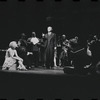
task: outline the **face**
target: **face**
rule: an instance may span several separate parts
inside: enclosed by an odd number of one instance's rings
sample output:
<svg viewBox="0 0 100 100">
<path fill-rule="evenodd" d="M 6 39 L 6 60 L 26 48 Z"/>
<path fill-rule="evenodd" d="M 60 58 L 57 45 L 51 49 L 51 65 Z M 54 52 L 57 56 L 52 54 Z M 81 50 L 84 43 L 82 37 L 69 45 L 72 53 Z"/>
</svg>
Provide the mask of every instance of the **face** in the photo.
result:
<svg viewBox="0 0 100 100">
<path fill-rule="evenodd" d="M 52 30 L 52 27 L 48 27 L 47 30 L 49 32 L 53 31 Z"/>
<path fill-rule="evenodd" d="M 34 32 L 32 32 L 32 36 L 35 37 L 36 37 L 36 33 Z"/>
<path fill-rule="evenodd" d="M 65 39 L 67 37 L 64 35 L 62 35 L 62 38 Z"/>
<path fill-rule="evenodd" d="M 11 42 L 10 45 L 11 48 L 14 49 L 19 46 L 17 44 L 16 42 Z"/>
<path fill-rule="evenodd" d="M 15 41 L 14 46 L 14 48 L 18 47 L 18 45 Z"/>
</svg>

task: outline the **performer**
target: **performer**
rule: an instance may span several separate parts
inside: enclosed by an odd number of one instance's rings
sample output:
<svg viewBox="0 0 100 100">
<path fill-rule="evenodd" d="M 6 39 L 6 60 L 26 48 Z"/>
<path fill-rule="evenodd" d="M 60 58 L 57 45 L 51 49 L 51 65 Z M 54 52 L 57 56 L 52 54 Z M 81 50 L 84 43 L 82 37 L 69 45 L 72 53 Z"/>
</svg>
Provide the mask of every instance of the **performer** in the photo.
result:
<svg viewBox="0 0 100 100">
<path fill-rule="evenodd" d="M 77 50 L 78 46 L 78 37 L 76 36 L 68 41 L 70 42 L 70 47 L 73 51 Z"/>
<path fill-rule="evenodd" d="M 27 55 L 27 51 L 28 53 L 27 49 L 27 45 L 28 45 L 26 40 L 26 36 L 25 33 L 22 33 L 21 35 L 21 39 L 19 39 L 18 43 L 18 47 L 17 49 L 18 55 L 25 61 L 23 62 L 25 66 L 26 65 L 27 70 L 28 69 L 31 68 L 31 64 Z"/>
<path fill-rule="evenodd" d="M 44 60 L 45 47 L 46 47 L 45 42 L 46 40 L 45 35 L 46 34 L 42 33 L 42 38 L 40 40 L 40 59 L 42 67 L 45 67 L 45 58 Z"/>
<path fill-rule="evenodd" d="M 9 71 L 10 67 L 14 67 L 12 66 L 18 62 L 19 65 L 17 69 L 22 69 L 27 70 L 23 64 L 23 59 L 19 57 L 16 50 L 17 44 L 15 41 L 11 41 L 13 42 L 10 42 L 8 50 L 6 52 L 5 59 L 4 63 L 2 67 L 2 70 L 4 70 L 8 69 Z"/>
<path fill-rule="evenodd" d="M 61 41 L 61 37 L 59 36 L 57 40 L 57 66 L 61 66 L 60 55 L 62 51 Z"/>
<path fill-rule="evenodd" d="M 36 37 L 36 33 L 34 32 L 32 32 L 32 37 L 28 39 L 28 44 L 29 42 L 32 46 L 33 60 L 35 68 L 36 67 L 38 67 L 39 63 L 39 38 Z"/>
<path fill-rule="evenodd" d="M 63 67 L 70 64 L 69 57 L 69 50 L 70 46 L 69 42 L 66 38 L 66 35 L 64 34 L 63 33 L 62 37 L 61 41 L 62 39 L 61 43 L 62 51 L 60 55 L 60 62 L 62 63 L 59 65 Z"/>
<path fill-rule="evenodd" d="M 48 34 L 47 32 L 46 36 L 46 44 L 45 55 L 46 67 L 49 69 L 54 67 L 54 53 L 56 50 L 56 34 L 52 32 L 52 27 L 51 26 L 47 27 Z"/>
</svg>

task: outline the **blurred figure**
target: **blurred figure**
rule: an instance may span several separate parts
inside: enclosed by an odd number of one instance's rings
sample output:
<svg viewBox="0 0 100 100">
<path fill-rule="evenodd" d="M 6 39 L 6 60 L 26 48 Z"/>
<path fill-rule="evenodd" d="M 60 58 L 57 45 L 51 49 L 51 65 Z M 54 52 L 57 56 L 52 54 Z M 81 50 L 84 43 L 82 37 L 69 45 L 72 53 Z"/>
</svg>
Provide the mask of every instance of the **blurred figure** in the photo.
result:
<svg viewBox="0 0 100 100">
<path fill-rule="evenodd" d="M 48 27 L 47 28 L 47 34 L 45 35 L 46 39 L 46 43 L 45 54 L 45 60 L 47 69 L 53 68 L 54 66 L 54 53 L 56 50 L 56 34 L 51 31 L 53 30 L 51 26 L 50 26 Z"/>
<path fill-rule="evenodd" d="M 38 67 L 39 63 L 39 40 L 36 36 L 36 33 L 34 32 L 32 32 L 32 37 L 28 39 L 28 43 L 31 44 L 31 48 L 32 46 L 31 50 L 33 54 L 32 60 L 34 60 L 31 62 L 34 62 L 34 66 L 37 67 Z"/>
<path fill-rule="evenodd" d="M 59 62 L 61 63 L 58 65 L 63 67 L 67 65 L 70 65 L 71 62 L 69 56 L 69 50 L 70 46 L 69 42 L 66 38 L 66 35 L 64 34 L 63 33 L 62 38 L 61 44 L 62 50 L 60 56 L 60 57 L 59 61 L 60 60 Z"/>
<path fill-rule="evenodd" d="M 26 40 L 26 36 L 24 32 L 23 34 L 22 32 L 21 37 L 18 41 L 18 47 L 17 49 L 18 55 L 25 61 L 23 62 L 25 66 L 26 65 L 27 70 L 28 69 L 31 68 L 31 64 L 27 55 L 27 51 L 28 53 L 27 49 L 27 45 L 28 45 Z"/>
<path fill-rule="evenodd" d="M 70 50 L 71 48 L 74 52 L 75 51 L 79 48 L 78 40 L 79 40 L 77 36 L 75 36 L 75 37 L 69 40 L 70 46 Z"/>
<path fill-rule="evenodd" d="M 45 43 L 46 40 L 45 35 L 46 34 L 42 33 L 42 36 L 40 40 L 40 60 L 42 67 L 45 67 L 45 61 L 44 56 L 46 44 Z"/>
<path fill-rule="evenodd" d="M 26 70 L 25 66 L 23 64 L 23 59 L 19 57 L 16 50 L 17 44 L 15 41 L 11 41 L 13 42 L 10 42 L 8 50 L 6 52 L 5 59 L 4 63 L 2 67 L 2 71 L 3 70 L 9 69 L 8 70 L 12 67 L 13 67 L 14 64 L 17 64 L 18 61 L 19 67 L 18 65 L 17 69 L 22 69 Z"/>
<path fill-rule="evenodd" d="M 57 57 L 56 55 L 57 59 L 57 66 L 60 66 L 61 64 L 60 59 L 60 55 L 62 51 L 61 40 L 61 36 L 59 36 L 57 42 Z"/>
</svg>

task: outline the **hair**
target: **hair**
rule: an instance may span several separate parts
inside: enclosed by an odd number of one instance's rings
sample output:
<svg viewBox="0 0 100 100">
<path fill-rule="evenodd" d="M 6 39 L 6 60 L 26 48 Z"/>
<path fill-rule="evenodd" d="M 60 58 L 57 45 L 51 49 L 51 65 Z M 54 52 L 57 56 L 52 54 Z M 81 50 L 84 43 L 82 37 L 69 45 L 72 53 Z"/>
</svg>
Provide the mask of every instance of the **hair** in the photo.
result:
<svg viewBox="0 0 100 100">
<path fill-rule="evenodd" d="M 24 37 L 26 36 L 25 33 L 22 33 L 21 36 Z"/>
<path fill-rule="evenodd" d="M 13 41 L 9 43 L 9 47 L 12 48 L 16 48 L 17 46 L 17 45 L 16 41 Z"/>
<path fill-rule="evenodd" d="M 32 35 L 33 37 L 37 35 L 36 34 L 35 32 L 32 32 Z"/>
</svg>

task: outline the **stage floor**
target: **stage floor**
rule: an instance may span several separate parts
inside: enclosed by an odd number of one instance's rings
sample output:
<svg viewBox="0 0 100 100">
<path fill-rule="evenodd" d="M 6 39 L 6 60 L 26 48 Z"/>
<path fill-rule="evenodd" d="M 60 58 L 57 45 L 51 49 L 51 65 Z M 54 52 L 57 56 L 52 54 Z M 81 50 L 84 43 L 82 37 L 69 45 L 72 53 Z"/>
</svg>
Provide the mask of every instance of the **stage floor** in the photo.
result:
<svg viewBox="0 0 100 100">
<path fill-rule="evenodd" d="M 3 70 L 3 72 L 10 72 L 14 73 L 12 72 L 19 73 L 24 73 L 37 74 L 45 74 L 58 75 L 63 75 L 64 73 L 63 68 L 53 69 L 45 69 L 41 67 L 37 68 L 33 68 L 29 70 L 23 71 L 25 70 Z"/>
</svg>

